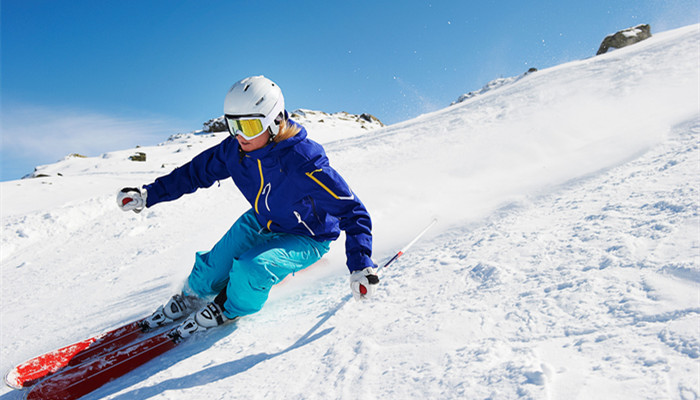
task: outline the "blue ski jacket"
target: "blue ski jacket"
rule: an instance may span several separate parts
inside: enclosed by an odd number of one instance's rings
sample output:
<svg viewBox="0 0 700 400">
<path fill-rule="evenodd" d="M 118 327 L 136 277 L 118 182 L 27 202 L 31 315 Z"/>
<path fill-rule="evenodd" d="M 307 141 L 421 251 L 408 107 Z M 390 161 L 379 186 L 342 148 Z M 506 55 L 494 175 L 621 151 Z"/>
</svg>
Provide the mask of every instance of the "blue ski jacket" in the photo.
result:
<svg viewBox="0 0 700 400">
<path fill-rule="evenodd" d="M 332 168 L 322 146 L 307 138 L 307 131 L 293 120 L 287 121 L 301 128 L 297 135 L 277 143 L 273 143 L 252 152 L 243 152 L 235 138 L 228 137 L 217 145 L 201 153 L 184 165 L 144 186 L 147 191 L 147 207 L 166 201 L 174 200 L 197 189 L 210 187 L 214 182 L 231 177 L 239 189 L 251 205 L 260 224 L 271 232 L 289 233 L 309 236 L 318 241 L 336 240 L 342 229 L 346 235 L 347 266 L 351 272 L 374 266 L 371 259 L 372 249 L 371 221 L 368 211 L 341 176 Z"/>
</svg>

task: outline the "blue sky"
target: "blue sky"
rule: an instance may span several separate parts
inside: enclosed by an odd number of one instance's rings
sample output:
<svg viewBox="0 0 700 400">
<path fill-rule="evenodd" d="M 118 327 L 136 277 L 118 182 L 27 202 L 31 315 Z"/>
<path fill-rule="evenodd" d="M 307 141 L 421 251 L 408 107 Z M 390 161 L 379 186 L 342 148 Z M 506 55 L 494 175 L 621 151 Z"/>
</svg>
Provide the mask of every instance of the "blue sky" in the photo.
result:
<svg viewBox="0 0 700 400">
<path fill-rule="evenodd" d="M 543 1 L 293 1 L 128 1 L 85 0 L 63 1 L 5 0 L 1 1 L 1 73 L 2 137 L 0 180 L 16 179 L 32 171 L 34 166 L 54 162 L 73 152 L 93 156 L 109 151 L 162 142 L 171 134 L 196 130 L 208 119 L 221 115 L 224 96 L 232 83 L 246 76 L 262 74 L 276 81 L 284 91 L 288 110 L 306 108 L 329 112 L 372 113 L 388 125 L 446 107 L 461 94 L 477 89 L 494 78 L 518 75 L 532 67 L 541 69 L 594 55 L 602 39 L 609 33 L 642 23 L 651 23 L 653 33 L 693 24 L 700 21 L 700 0 Z"/>
</svg>

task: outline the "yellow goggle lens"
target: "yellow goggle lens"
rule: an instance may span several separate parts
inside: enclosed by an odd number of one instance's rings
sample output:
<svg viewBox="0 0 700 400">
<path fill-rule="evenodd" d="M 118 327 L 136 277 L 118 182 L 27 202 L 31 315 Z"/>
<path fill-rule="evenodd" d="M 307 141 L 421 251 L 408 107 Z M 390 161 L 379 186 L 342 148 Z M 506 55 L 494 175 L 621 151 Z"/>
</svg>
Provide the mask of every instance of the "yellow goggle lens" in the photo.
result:
<svg viewBox="0 0 700 400">
<path fill-rule="evenodd" d="M 259 119 L 248 119 L 244 120 L 229 120 L 229 124 L 230 124 L 235 134 L 241 134 L 248 138 L 252 138 L 260 134 L 263 130 L 262 121 Z"/>
</svg>

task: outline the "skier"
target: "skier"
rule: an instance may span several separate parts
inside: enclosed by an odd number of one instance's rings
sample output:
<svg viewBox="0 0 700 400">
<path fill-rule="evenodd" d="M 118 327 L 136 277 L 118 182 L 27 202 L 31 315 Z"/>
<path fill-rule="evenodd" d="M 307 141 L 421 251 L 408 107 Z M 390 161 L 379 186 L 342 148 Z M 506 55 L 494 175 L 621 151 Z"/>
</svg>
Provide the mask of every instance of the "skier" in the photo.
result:
<svg viewBox="0 0 700 400">
<path fill-rule="evenodd" d="M 280 88 L 272 81 L 262 76 L 253 76 L 234 83 L 224 99 L 224 116 L 230 135 L 217 145 L 203 152 L 184 165 L 140 188 L 123 188 L 117 195 L 118 206 L 125 211 L 139 212 L 160 202 L 175 200 L 185 194 L 209 187 L 216 181 L 231 177 L 251 206 L 210 250 L 196 253 L 194 266 L 181 293 L 173 296 L 164 306 L 160 306 L 145 322 L 148 329 L 179 319 L 204 306 L 185 320 L 177 329 L 179 336 L 186 337 L 193 333 L 260 310 L 267 299 L 271 287 L 290 274 L 310 266 L 328 252 L 330 243 L 339 237 L 340 230 L 345 231 L 347 263 L 350 273 L 350 286 L 354 297 L 359 300 L 373 295 L 379 282 L 375 265 L 371 259 L 372 249 L 371 221 L 367 210 L 340 175 L 331 167 L 322 146 L 307 138 L 306 129 L 288 117 Z"/>
</svg>

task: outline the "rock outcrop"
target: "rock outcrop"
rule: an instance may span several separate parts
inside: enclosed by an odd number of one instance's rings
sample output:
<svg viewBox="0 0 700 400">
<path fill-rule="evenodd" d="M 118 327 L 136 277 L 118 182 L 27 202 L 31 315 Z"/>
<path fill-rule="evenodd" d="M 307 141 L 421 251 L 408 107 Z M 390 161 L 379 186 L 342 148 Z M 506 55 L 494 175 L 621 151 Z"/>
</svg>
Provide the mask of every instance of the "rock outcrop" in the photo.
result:
<svg viewBox="0 0 700 400">
<path fill-rule="evenodd" d="M 603 40 L 596 55 L 604 54 L 611 48 L 619 49 L 641 41 L 647 39 L 652 36 L 650 25 L 646 24 L 642 24 L 634 27 L 628 28 L 607 36 Z"/>
</svg>

